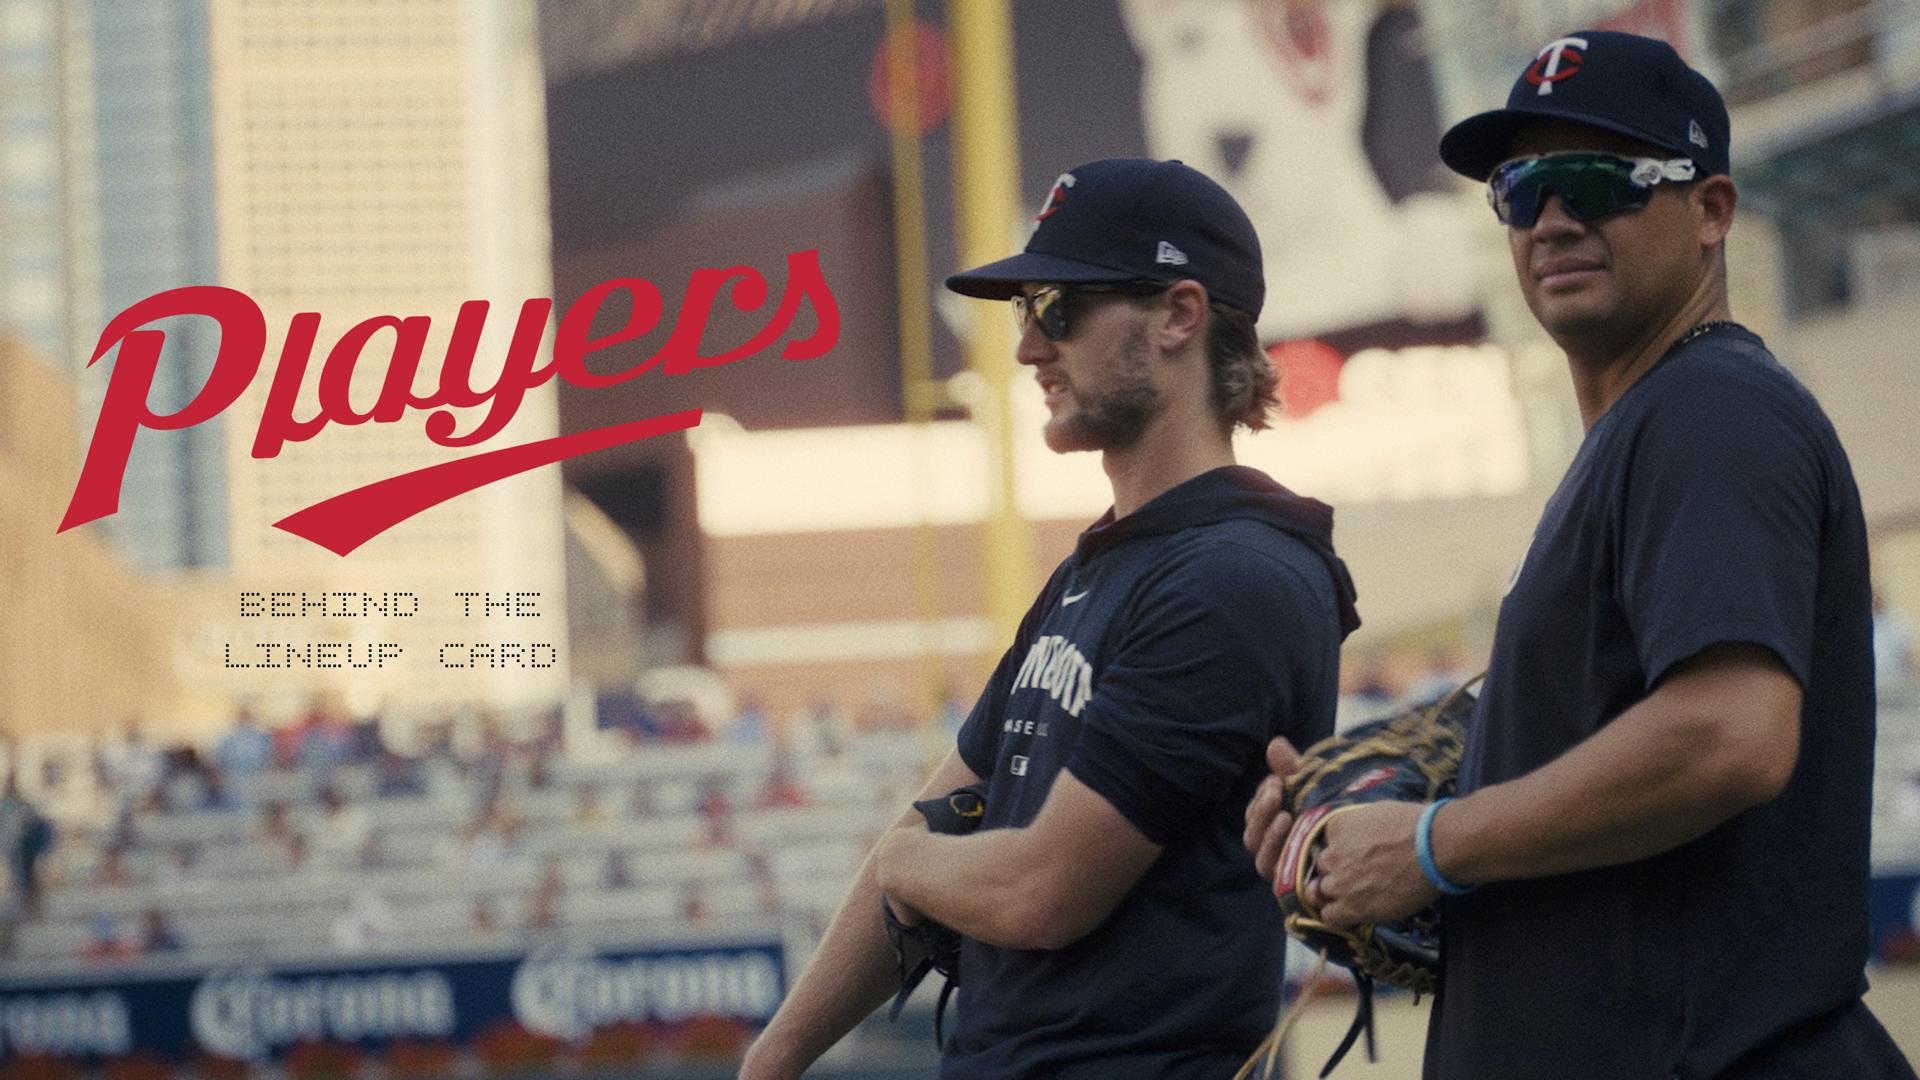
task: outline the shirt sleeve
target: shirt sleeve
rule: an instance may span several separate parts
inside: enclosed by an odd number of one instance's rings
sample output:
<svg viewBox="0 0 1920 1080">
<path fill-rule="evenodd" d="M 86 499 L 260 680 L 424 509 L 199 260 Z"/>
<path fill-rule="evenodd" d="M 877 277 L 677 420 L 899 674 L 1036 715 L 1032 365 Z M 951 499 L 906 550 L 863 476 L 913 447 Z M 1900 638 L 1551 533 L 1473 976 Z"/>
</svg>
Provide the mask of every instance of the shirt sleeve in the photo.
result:
<svg viewBox="0 0 1920 1080">
<path fill-rule="evenodd" d="M 1328 641 L 1337 636 L 1329 584 L 1320 597 L 1294 568 L 1251 553 L 1231 551 L 1173 579 L 1137 604 L 1139 615 L 1098 677 L 1068 770 L 1109 802 L 1151 841 L 1164 846 L 1233 789 L 1237 780 L 1260 760 L 1267 739 L 1281 730 L 1297 696 L 1294 672 L 1320 655 L 1336 655 Z M 1290 654 L 1309 661 L 1289 663 Z"/>
<path fill-rule="evenodd" d="M 1016 638 L 1016 644 L 1003 655 L 957 735 L 957 749 L 960 757 L 974 775 L 985 779 L 991 775 L 997 758 L 997 738 L 1008 692 L 1008 684 L 1013 671 L 1013 658 L 1021 647 Z"/>
<path fill-rule="evenodd" d="M 1627 615 L 1649 691 L 1674 665 L 1717 643 L 1740 642 L 1762 646 L 1777 654 L 1804 688 L 1809 678 L 1826 481 L 1816 407 L 1784 389 L 1731 382 L 1686 386 L 1656 403 L 1636 441 L 1614 521 L 1619 539 L 1618 597 Z"/>
</svg>

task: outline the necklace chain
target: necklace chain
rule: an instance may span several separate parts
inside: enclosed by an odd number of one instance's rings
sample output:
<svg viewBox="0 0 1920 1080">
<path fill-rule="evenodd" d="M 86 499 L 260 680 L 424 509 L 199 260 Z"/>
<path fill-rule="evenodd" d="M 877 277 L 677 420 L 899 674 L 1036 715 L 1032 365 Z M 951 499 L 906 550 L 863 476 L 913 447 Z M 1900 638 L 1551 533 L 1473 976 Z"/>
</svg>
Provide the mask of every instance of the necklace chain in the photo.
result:
<svg viewBox="0 0 1920 1080">
<path fill-rule="evenodd" d="M 1694 339 L 1714 330 L 1729 327 L 1739 327 L 1738 323 L 1732 320 L 1709 320 L 1696 325 L 1689 330 L 1676 340 L 1670 349 L 1676 349 Z"/>
</svg>

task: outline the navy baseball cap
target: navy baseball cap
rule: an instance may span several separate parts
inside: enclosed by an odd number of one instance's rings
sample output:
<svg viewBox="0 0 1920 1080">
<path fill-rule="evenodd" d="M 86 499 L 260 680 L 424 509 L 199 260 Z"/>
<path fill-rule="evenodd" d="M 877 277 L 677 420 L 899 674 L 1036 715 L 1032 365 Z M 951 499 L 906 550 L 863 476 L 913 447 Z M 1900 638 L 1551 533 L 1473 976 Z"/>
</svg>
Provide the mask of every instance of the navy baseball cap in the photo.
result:
<svg viewBox="0 0 1920 1080">
<path fill-rule="evenodd" d="M 1259 239 L 1248 216 L 1228 192 L 1200 172 L 1180 162 L 1139 159 L 1108 159 L 1084 164 L 1060 176 L 1049 191 L 1023 253 L 946 278 L 946 287 L 964 295 L 986 299 L 1010 299 L 1027 283 L 1073 284 L 1197 280 L 1206 288 L 1210 299 L 1257 317 L 1263 304 L 1265 288 Z"/>
<path fill-rule="evenodd" d="M 1440 155 L 1450 169 L 1476 180 L 1485 181 L 1495 167 L 1513 156 L 1508 151 L 1516 134 L 1529 121 L 1542 118 L 1568 121 L 1623 135 L 1693 160 L 1701 177 L 1729 172 L 1729 116 L 1721 95 L 1707 78 L 1687 65 L 1667 42 L 1628 33 L 1593 30 L 1569 34 L 1546 44 L 1514 83 L 1505 108 L 1468 117 L 1447 131 L 1440 142 Z"/>
</svg>

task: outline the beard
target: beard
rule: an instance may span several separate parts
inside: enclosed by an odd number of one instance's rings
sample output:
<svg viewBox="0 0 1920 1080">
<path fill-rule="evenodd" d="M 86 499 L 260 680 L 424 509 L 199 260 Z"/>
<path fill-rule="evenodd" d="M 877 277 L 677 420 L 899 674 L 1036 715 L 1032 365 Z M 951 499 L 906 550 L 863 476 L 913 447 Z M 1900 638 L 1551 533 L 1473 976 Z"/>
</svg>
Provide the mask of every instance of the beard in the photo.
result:
<svg viewBox="0 0 1920 1080">
<path fill-rule="evenodd" d="M 1048 448 L 1057 453 L 1087 450 L 1121 450 L 1136 444 L 1157 412 L 1160 396 L 1152 381 L 1145 327 L 1137 324 L 1105 367 L 1087 381 L 1097 384 L 1084 389 L 1076 383 L 1069 386 L 1070 408 L 1049 421 L 1043 434 Z"/>
</svg>

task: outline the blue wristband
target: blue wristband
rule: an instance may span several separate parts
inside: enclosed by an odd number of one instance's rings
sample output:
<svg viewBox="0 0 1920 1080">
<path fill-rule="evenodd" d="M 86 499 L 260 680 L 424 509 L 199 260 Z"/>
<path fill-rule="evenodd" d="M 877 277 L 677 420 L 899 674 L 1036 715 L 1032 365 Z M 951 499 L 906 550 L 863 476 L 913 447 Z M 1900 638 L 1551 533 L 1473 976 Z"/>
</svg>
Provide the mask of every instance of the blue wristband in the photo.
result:
<svg viewBox="0 0 1920 1080">
<path fill-rule="evenodd" d="M 1445 895 L 1462 895 L 1473 892 L 1478 886 L 1460 886 L 1451 882 L 1442 875 L 1434 859 L 1431 843 L 1431 829 L 1433 818 L 1442 806 L 1454 800 L 1449 796 L 1428 804 L 1419 817 L 1415 833 L 1415 852 L 1422 871 L 1430 883 Z"/>
</svg>

